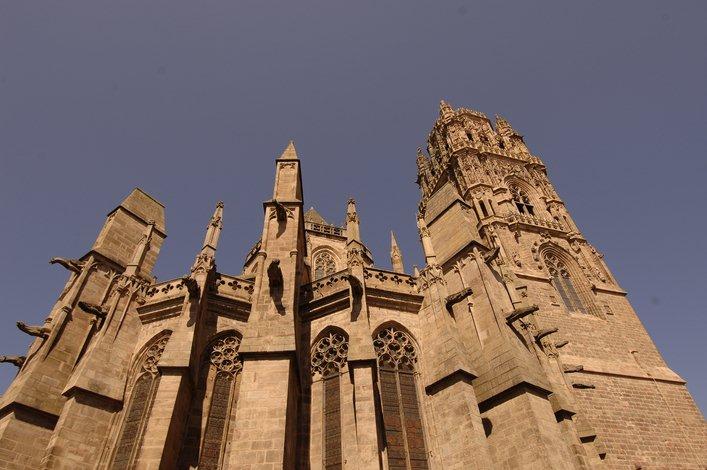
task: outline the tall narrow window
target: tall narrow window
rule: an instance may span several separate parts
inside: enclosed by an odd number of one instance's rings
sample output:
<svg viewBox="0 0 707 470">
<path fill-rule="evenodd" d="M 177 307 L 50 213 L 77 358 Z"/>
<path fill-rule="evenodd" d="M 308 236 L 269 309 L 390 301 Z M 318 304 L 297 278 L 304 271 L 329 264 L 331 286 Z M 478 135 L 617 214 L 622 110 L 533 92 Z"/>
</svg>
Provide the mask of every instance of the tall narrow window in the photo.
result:
<svg viewBox="0 0 707 470">
<path fill-rule="evenodd" d="M 525 191 L 517 186 L 513 185 L 509 187 L 511 192 L 513 202 L 517 209 L 519 213 L 524 214 L 530 215 L 534 215 L 534 208 L 532 204 L 530 199 Z"/>
<path fill-rule="evenodd" d="M 224 448 L 228 431 L 228 422 L 230 417 L 236 379 L 242 367 L 238 352 L 241 340 L 234 334 L 215 340 L 211 348 L 209 357 L 210 367 L 210 377 L 213 377 L 213 384 L 201 449 L 198 468 L 202 470 L 218 470 L 224 452 Z"/>
<path fill-rule="evenodd" d="M 547 253 L 543 258 L 551 276 L 553 285 L 560 295 L 566 307 L 569 311 L 587 313 L 578 295 L 569 272 L 564 263 L 553 254 Z"/>
<path fill-rule="evenodd" d="M 316 255 L 314 260 L 315 274 L 314 278 L 317 280 L 327 276 L 336 272 L 336 265 L 333 256 L 328 252 L 324 251 Z"/>
<path fill-rule="evenodd" d="M 323 383 L 323 465 L 326 470 L 338 470 L 343 468 L 341 437 L 340 379 L 342 370 L 346 364 L 348 351 L 348 343 L 346 338 L 342 333 L 332 332 L 322 338 L 314 345 L 311 356 L 312 375 L 317 379 L 321 379 Z"/>
<path fill-rule="evenodd" d="M 155 341 L 143 354 L 139 361 L 137 376 L 131 390 L 118 439 L 116 444 L 111 469 L 127 469 L 133 467 L 140 447 L 151 409 L 160 380 L 160 376 L 157 365 L 169 339 L 169 333 Z"/>
<path fill-rule="evenodd" d="M 428 464 L 422 427 L 422 422 L 416 387 L 415 371 L 417 360 L 416 350 L 410 337 L 404 332 L 392 327 L 380 331 L 374 340 L 374 346 L 378 359 L 380 379 L 380 389 L 389 469 L 428 469 Z"/>
</svg>

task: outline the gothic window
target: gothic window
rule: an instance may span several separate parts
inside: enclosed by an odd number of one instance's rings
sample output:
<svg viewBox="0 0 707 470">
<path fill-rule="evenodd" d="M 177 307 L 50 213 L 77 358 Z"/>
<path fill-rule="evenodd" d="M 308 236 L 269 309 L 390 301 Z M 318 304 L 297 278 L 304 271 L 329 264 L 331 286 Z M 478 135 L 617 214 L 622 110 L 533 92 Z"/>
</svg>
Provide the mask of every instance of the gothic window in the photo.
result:
<svg viewBox="0 0 707 470">
<path fill-rule="evenodd" d="M 239 374 L 243 366 L 238 353 L 241 338 L 236 332 L 227 332 L 218 337 L 207 346 L 202 357 L 202 363 L 188 419 L 188 423 L 179 458 L 177 468 L 219 469 L 224 466 L 223 459 L 229 431 L 229 425 L 233 420 L 233 412 L 237 396 Z"/>
<path fill-rule="evenodd" d="M 311 356 L 311 362 L 312 372 L 315 377 L 320 377 L 323 383 L 323 469 L 341 469 L 343 464 L 342 456 L 341 435 L 340 377 L 342 369 L 346 365 L 348 350 L 348 342 L 344 334 L 337 332 L 331 332 L 322 338 L 314 345 Z"/>
<path fill-rule="evenodd" d="M 140 447 L 160 379 L 160 375 L 157 364 L 171 335 L 167 334 L 155 341 L 143 354 L 138 363 L 137 377 L 134 381 L 115 448 L 111 469 L 127 469 L 133 467 Z"/>
<path fill-rule="evenodd" d="M 327 276 L 336 272 L 336 265 L 333 256 L 329 252 L 323 251 L 316 255 L 314 261 L 315 270 L 315 274 L 314 279 L 317 280 Z"/>
<path fill-rule="evenodd" d="M 378 359 L 382 412 L 389 469 L 428 469 L 428 465 L 422 426 L 422 419 L 417 395 L 415 374 L 417 359 L 415 347 L 410 337 L 393 326 L 379 331 L 374 340 L 374 346 Z"/>
<path fill-rule="evenodd" d="M 229 417 L 230 417 L 236 378 L 242 367 L 238 352 L 240 340 L 234 333 L 216 340 L 212 345 L 209 357 L 210 368 L 214 376 L 211 396 L 199 461 L 199 469 L 205 470 L 218 469 L 227 435 Z"/>
<path fill-rule="evenodd" d="M 519 213 L 524 214 L 530 215 L 534 215 L 534 208 L 532 204 L 530 199 L 525 191 L 517 186 L 513 185 L 510 188 L 512 199 Z"/>
<path fill-rule="evenodd" d="M 571 277 L 566 265 L 553 254 L 548 253 L 544 255 L 544 260 L 551 276 L 553 285 L 560 295 L 564 304 L 569 311 L 587 313 L 578 295 Z"/>
</svg>

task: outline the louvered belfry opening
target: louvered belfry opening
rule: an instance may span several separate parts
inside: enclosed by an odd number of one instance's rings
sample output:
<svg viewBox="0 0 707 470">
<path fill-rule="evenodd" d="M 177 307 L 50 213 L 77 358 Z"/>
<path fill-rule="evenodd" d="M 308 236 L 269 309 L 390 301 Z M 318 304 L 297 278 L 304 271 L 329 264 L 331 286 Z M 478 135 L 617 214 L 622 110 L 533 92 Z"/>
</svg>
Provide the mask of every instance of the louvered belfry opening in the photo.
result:
<svg viewBox="0 0 707 470">
<path fill-rule="evenodd" d="M 341 414 L 341 375 L 347 361 L 348 349 L 348 341 L 344 333 L 333 331 L 321 337 L 313 347 L 311 357 L 311 367 L 314 380 L 321 379 L 323 383 L 323 467 L 328 470 L 338 470 L 343 468 L 341 432 L 342 425 Z"/>
<path fill-rule="evenodd" d="M 416 386 L 415 370 L 417 362 L 416 348 L 408 334 L 393 327 L 380 330 L 374 340 L 374 346 L 378 359 L 380 382 L 380 390 L 389 469 L 429 469 L 422 425 L 422 420 Z"/>
<path fill-rule="evenodd" d="M 170 334 L 166 334 L 153 342 L 142 355 L 136 372 L 137 376 L 132 388 L 123 420 L 110 468 L 118 470 L 131 468 L 134 466 L 150 413 L 156 392 L 159 386 L 160 374 L 157 365 L 169 339 Z"/>
</svg>

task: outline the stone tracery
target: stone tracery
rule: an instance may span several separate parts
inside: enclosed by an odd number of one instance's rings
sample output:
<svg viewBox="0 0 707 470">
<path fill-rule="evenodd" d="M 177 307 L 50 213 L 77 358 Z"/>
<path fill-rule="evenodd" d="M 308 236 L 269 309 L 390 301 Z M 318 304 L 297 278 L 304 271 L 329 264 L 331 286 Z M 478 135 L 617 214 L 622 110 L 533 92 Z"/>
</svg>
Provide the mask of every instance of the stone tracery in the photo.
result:
<svg viewBox="0 0 707 470">
<path fill-rule="evenodd" d="M 311 364 L 312 374 L 318 374 L 324 377 L 334 374 L 338 374 L 346 364 L 348 353 L 348 342 L 346 337 L 341 332 L 331 332 L 319 340 L 312 349 L 311 360 Z"/>
</svg>

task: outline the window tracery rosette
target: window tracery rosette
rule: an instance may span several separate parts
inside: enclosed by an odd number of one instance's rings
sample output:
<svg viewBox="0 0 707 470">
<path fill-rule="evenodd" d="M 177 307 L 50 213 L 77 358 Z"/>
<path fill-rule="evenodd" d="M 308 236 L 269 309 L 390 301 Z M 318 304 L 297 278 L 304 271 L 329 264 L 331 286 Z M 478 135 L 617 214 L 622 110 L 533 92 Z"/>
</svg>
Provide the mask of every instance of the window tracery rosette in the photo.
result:
<svg viewBox="0 0 707 470">
<path fill-rule="evenodd" d="M 145 354 L 145 357 L 142 364 L 142 369 L 154 375 L 158 373 L 157 365 L 169 340 L 170 335 L 166 335 L 148 348 Z"/>
<path fill-rule="evenodd" d="M 236 375 L 242 368 L 242 362 L 238 354 L 238 350 L 240 346 L 240 339 L 235 335 L 230 335 L 214 341 L 209 359 L 210 363 L 216 368 L 217 372 L 227 373 L 231 375 Z"/>
<path fill-rule="evenodd" d="M 555 255 L 549 253 L 545 253 L 544 260 L 546 265 L 551 276 L 552 277 L 558 277 L 569 278 L 570 276 L 569 272 L 563 262 L 558 259 Z"/>
<path fill-rule="evenodd" d="M 412 372 L 415 370 L 418 359 L 415 347 L 413 342 L 409 335 L 404 332 L 393 327 L 389 327 L 380 331 L 376 336 L 373 343 L 376 354 L 378 358 L 378 365 L 382 368 Z"/>
<path fill-rule="evenodd" d="M 334 259 L 332 255 L 328 252 L 324 251 L 319 253 L 315 257 L 314 261 L 315 271 L 315 280 L 323 278 L 336 272 L 336 264 Z"/>
<path fill-rule="evenodd" d="M 339 375 L 347 362 L 348 350 L 348 341 L 345 335 L 340 332 L 331 332 L 322 338 L 313 346 L 311 356 L 311 370 L 314 378 L 320 377 L 323 378 L 334 375 Z"/>
</svg>

